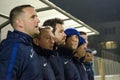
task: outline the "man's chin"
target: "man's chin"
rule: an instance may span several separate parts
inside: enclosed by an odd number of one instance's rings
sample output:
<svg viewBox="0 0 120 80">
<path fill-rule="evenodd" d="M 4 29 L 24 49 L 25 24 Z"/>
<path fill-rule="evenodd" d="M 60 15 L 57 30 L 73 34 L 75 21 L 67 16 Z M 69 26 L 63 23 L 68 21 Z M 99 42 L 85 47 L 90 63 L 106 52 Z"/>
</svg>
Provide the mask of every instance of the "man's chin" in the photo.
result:
<svg viewBox="0 0 120 80">
<path fill-rule="evenodd" d="M 62 42 L 61 45 L 65 45 L 65 42 Z"/>
</svg>

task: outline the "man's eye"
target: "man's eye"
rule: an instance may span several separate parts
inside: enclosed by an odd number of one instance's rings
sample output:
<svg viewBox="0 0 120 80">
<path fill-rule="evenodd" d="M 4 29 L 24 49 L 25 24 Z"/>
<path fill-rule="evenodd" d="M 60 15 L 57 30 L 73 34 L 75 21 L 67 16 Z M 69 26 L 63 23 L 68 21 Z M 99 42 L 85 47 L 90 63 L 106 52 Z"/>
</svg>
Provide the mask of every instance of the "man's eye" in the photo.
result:
<svg viewBox="0 0 120 80">
<path fill-rule="evenodd" d="M 36 15 L 32 15 L 31 18 L 33 18 L 38 17 Z"/>
</svg>

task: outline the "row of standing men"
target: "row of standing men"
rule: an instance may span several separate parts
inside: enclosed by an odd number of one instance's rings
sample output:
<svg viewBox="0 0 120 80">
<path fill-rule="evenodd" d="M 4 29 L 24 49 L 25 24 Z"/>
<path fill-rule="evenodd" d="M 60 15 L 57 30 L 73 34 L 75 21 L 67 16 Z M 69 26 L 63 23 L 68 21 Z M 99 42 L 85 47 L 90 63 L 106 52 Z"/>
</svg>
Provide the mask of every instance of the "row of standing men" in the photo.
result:
<svg viewBox="0 0 120 80">
<path fill-rule="evenodd" d="M 21 5 L 12 9 L 10 13 L 9 20 L 14 30 L 15 31 L 8 31 L 7 38 L 3 40 L 0 44 L 0 80 L 94 80 L 94 76 L 93 71 L 91 67 L 91 62 L 87 61 L 87 59 L 86 58 L 92 56 L 86 53 L 92 53 L 92 51 L 88 49 L 87 48 L 88 40 L 87 42 L 87 37 L 86 33 L 82 32 L 81 33 L 81 35 L 77 30 L 73 28 L 69 28 L 64 31 L 64 26 L 63 28 L 64 23 L 62 19 L 57 18 L 51 19 L 46 20 L 43 24 L 43 27 L 39 28 L 37 24 L 41 21 L 38 18 L 37 14 L 33 6 L 29 5 Z"/>
</svg>

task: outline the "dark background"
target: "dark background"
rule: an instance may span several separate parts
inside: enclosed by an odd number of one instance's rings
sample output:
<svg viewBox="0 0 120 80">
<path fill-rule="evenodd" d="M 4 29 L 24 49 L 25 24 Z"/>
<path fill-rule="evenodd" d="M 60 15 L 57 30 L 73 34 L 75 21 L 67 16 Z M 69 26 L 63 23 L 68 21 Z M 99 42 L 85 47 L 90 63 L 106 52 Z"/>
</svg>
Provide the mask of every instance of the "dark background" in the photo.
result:
<svg viewBox="0 0 120 80">
<path fill-rule="evenodd" d="M 48 0 L 52 2 L 64 10 L 68 12 L 77 18 L 86 23 L 90 25 L 97 23 L 101 23 L 115 21 L 119 21 L 120 19 L 120 0 Z M 94 25 L 93 27 L 95 27 Z"/>
<path fill-rule="evenodd" d="M 111 56 L 111 53 L 116 55 L 116 54 L 120 56 L 120 35 L 119 37 L 120 31 L 120 0 L 48 0 L 50 1 L 56 5 L 57 6 L 66 11 L 75 17 L 79 19 L 93 28 L 97 30 L 100 34 L 98 35 L 90 36 L 89 39 L 89 45 L 88 45 L 89 47 L 98 51 L 97 56 L 103 56 L 102 52 L 106 53 L 104 55 L 108 54 L 109 57 L 109 53 Z M 111 41 L 111 40 L 116 42 L 118 47 L 116 49 L 106 50 L 108 49 L 103 49 L 101 45 L 101 42 Z M 104 52 L 105 51 L 107 52 Z"/>
</svg>

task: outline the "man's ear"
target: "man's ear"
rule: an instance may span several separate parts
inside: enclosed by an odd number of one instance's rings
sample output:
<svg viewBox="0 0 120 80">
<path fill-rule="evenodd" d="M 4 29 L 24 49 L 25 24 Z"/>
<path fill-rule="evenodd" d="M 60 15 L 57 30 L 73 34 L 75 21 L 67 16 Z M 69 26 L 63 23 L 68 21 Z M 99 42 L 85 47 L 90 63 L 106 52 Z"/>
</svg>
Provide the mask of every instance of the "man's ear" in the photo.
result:
<svg viewBox="0 0 120 80">
<path fill-rule="evenodd" d="M 39 44 L 39 40 L 36 38 L 33 39 L 34 44 L 38 46 Z"/>
<path fill-rule="evenodd" d="M 24 26 L 23 22 L 24 21 L 20 19 L 16 19 L 16 22 L 18 26 L 22 28 Z"/>
</svg>

